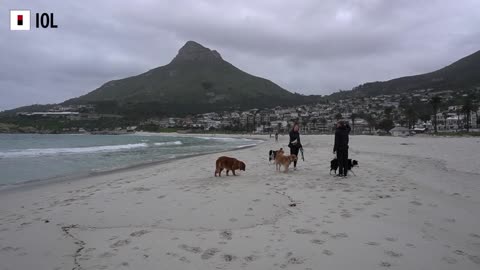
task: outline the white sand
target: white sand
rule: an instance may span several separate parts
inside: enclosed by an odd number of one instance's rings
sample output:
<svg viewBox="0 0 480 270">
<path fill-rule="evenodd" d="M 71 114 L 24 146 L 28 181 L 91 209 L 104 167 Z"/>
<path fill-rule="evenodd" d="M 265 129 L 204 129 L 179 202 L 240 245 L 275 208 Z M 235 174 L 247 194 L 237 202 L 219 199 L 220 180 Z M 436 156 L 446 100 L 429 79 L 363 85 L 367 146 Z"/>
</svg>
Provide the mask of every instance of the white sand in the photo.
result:
<svg viewBox="0 0 480 270">
<path fill-rule="evenodd" d="M 267 150 L 285 147 L 287 137 L 280 137 L 282 144 L 269 141 L 253 148 L 227 153 L 247 162 L 247 171 L 237 176 L 214 178 L 214 163 L 218 154 L 179 160 L 170 163 L 67 182 L 52 184 L 0 194 L 0 269 L 237 269 L 480 269 L 480 138 L 403 138 L 356 136 L 351 138 L 351 157 L 360 161 L 360 167 L 354 170 L 356 175 L 343 180 L 329 175 L 329 161 L 332 156 L 332 136 L 302 136 L 307 161 L 299 163 L 299 170 L 287 174 L 275 172 L 275 167 L 268 164 Z"/>
</svg>

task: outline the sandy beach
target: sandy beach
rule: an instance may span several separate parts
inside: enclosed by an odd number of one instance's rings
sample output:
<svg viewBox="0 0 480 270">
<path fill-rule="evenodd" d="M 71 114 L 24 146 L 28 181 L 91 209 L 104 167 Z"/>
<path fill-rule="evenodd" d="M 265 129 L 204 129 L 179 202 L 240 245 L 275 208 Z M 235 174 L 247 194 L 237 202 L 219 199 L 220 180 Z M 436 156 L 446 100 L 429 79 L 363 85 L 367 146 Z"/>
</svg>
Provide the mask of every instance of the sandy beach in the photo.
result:
<svg viewBox="0 0 480 270">
<path fill-rule="evenodd" d="M 177 160 L 163 164 L 111 173 L 72 181 L 21 188 L 0 193 L 0 270 L 35 269 L 167 269 L 399 269 L 480 269 L 480 138 L 455 138 L 350 136 L 350 157 L 359 161 L 360 166 L 346 180 L 329 175 L 329 162 L 332 157 L 333 136 L 302 136 L 306 161 L 299 161 L 298 170 L 287 173 L 275 172 L 275 165 L 269 164 L 267 154 L 270 149 L 286 148 L 287 136 L 281 136 L 278 144 L 266 136 L 258 136 L 268 140 L 255 147 L 221 154 L 238 158 L 247 164 L 247 170 L 236 176 L 214 178 L 214 164 L 219 153 Z"/>
</svg>

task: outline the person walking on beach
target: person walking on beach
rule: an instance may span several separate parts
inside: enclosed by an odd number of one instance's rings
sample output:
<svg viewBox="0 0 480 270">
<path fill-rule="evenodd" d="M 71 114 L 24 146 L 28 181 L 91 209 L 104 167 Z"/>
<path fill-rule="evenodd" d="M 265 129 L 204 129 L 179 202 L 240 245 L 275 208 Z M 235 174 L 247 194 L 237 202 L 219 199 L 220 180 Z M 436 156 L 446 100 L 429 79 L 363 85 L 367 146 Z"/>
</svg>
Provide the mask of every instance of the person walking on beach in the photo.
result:
<svg viewBox="0 0 480 270">
<path fill-rule="evenodd" d="M 275 135 L 275 141 L 278 142 L 278 132 L 276 132 Z"/>
<path fill-rule="evenodd" d="M 299 151 L 302 147 L 300 139 L 299 128 L 299 124 L 297 123 L 295 123 L 292 129 L 289 134 L 289 142 L 288 146 L 290 149 L 290 154 L 298 156 Z M 294 170 L 296 170 L 297 160 L 295 160 L 294 163 Z"/>
<path fill-rule="evenodd" d="M 333 151 L 334 155 L 336 153 L 337 158 L 339 166 L 339 174 L 336 176 L 342 176 L 346 177 L 348 172 L 348 155 L 349 133 L 351 129 L 348 123 L 349 122 L 339 121 L 336 126 L 334 146 Z"/>
</svg>

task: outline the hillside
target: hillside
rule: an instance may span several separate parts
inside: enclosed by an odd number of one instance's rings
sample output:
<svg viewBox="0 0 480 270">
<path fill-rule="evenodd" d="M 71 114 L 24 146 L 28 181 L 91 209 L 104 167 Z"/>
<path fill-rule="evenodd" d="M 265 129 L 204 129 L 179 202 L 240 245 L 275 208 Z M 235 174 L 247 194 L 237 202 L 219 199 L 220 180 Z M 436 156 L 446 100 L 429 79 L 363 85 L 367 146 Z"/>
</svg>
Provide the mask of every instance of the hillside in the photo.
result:
<svg viewBox="0 0 480 270">
<path fill-rule="evenodd" d="M 432 88 L 436 90 L 466 90 L 480 86 L 480 51 L 476 52 L 457 61 L 452 64 L 434 72 L 413 76 L 403 77 L 382 82 L 371 82 L 360 85 L 354 88 L 350 91 L 344 91 L 332 94 L 331 98 L 345 98 L 350 97 L 373 96 L 388 94 L 397 94 L 415 90 Z"/>
<path fill-rule="evenodd" d="M 92 103 L 97 105 L 101 110 L 114 113 L 135 114 L 139 116 L 164 115 L 179 115 L 189 113 L 199 113 L 213 111 L 271 107 L 280 105 L 308 103 L 314 100 L 301 95 L 291 93 L 272 82 L 246 73 L 224 60 L 217 51 L 208 49 L 193 41 L 188 41 L 179 51 L 177 56 L 167 65 L 153 69 L 139 75 L 123 79 L 108 82 L 97 89 L 83 96 L 66 101 L 64 104 L 79 104 Z"/>
</svg>

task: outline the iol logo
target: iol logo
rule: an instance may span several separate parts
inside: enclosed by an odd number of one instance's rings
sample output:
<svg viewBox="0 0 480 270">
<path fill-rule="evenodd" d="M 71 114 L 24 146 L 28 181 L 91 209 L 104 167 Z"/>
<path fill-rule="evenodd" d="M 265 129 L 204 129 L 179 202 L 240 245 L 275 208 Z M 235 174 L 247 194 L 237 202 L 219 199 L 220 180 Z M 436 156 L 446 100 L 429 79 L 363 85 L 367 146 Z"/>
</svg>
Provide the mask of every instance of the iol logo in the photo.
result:
<svg viewBox="0 0 480 270">
<path fill-rule="evenodd" d="M 10 30 L 30 30 L 30 11 L 28 10 L 11 10 L 10 13 Z"/>
<path fill-rule="evenodd" d="M 31 21 L 30 10 L 10 10 L 10 30 L 15 31 L 26 31 L 30 30 L 31 26 Z M 54 13 L 35 13 L 35 28 L 58 28 L 58 25 L 55 25 L 54 20 Z"/>
</svg>

